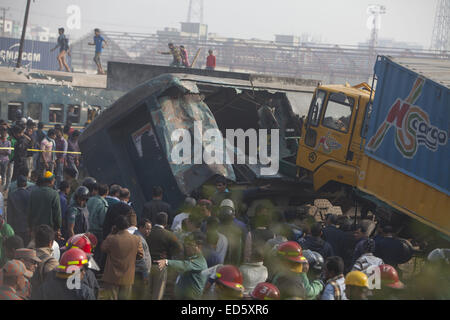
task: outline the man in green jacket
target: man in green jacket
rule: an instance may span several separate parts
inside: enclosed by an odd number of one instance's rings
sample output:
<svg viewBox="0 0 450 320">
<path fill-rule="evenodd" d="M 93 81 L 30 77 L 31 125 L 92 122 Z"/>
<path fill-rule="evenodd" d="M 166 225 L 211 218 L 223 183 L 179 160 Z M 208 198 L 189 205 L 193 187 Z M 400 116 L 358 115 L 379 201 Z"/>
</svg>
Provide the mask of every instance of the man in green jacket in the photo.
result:
<svg viewBox="0 0 450 320">
<path fill-rule="evenodd" d="M 61 235 L 62 220 L 59 193 L 53 189 L 55 178 L 51 172 L 47 171 L 42 178 L 42 185 L 32 191 L 30 197 L 28 209 L 28 224 L 32 232 L 37 227 L 42 224 L 49 225 L 56 233 L 58 239 Z"/>
<path fill-rule="evenodd" d="M 109 205 L 105 198 L 108 194 L 108 186 L 104 184 L 98 184 L 98 194 L 89 198 L 86 205 L 89 213 L 88 220 L 89 228 L 89 232 L 95 235 L 98 241 L 97 246 L 100 248 L 103 238 L 103 226 L 105 218 Z M 102 257 L 101 250 L 94 250 L 94 259 L 98 262 L 102 263 Z"/>
<path fill-rule="evenodd" d="M 178 282 L 175 287 L 175 299 L 182 300 L 197 300 L 201 299 L 207 279 L 207 275 L 202 274 L 203 270 L 207 269 L 207 264 L 205 259 L 202 254 L 201 247 L 205 240 L 205 236 L 200 232 L 194 232 L 185 238 L 184 243 L 184 251 L 186 260 L 169 260 L 165 259 L 156 261 L 161 271 L 166 266 L 174 269 L 181 274 Z"/>
<path fill-rule="evenodd" d="M 5 240 L 10 237 L 14 236 L 14 231 L 12 227 L 8 224 L 4 220 L 3 216 L 0 216 L 0 267 L 2 267 L 6 261 L 6 257 L 4 247 L 4 240 Z"/>
<path fill-rule="evenodd" d="M 98 194 L 89 198 L 87 202 L 87 208 L 89 212 L 89 232 L 92 232 L 99 239 L 103 238 L 102 232 L 103 228 L 103 224 L 106 214 L 108 207 L 108 203 L 105 198 L 108 193 L 108 185 L 99 184 L 98 187 Z"/>
</svg>

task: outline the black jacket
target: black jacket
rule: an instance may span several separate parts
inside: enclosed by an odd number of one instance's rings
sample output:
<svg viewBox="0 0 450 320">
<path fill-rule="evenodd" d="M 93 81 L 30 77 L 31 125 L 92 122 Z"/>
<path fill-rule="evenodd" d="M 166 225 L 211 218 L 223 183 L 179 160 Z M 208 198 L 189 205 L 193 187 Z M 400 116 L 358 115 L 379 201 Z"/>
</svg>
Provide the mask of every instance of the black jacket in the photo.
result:
<svg viewBox="0 0 450 320">
<path fill-rule="evenodd" d="M 95 293 L 94 289 L 90 287 L 86 284 L 88 282 L 83 279 L 80 283 L 80 289 L 69 289 L 67 285 L 67 279 L 56 278 L 57 271 L 52 271 L 48 276 L 44 282 L 37 289 L 33 289 L 31 299 L 34 300 L 96 300 Z"/>
<path fill-rule="evenodd" d="M 27 232 L 28 226 L 27 220 L 28 216 L 27 213 L 31 192 L 30 190 L 23 188 L 19 188 L 12 193 L 8 195 L 7 203 L 8 213 L 8 222 L 17 233 L 23 233 Z"/>
<path fill-rule="evenodd" d="M 164 212 L 168 214 L 168 225 L 170 226 L 172 223 L 174 217 L 173 216 L 172 210 L 170 204 L 167 203 L 161 200 L 152 200 L 144 204 L 142 217 L 151 221 L 154 226 L 155 222 L 155 219 L 157 214 L 161 212 Z"/>
<path fill-rule="evenodd" d="M 332 248 L 330 244 L 322 239 L 309 236 L 307 236 L 304 241 L 301 242 L 301 246 L 303 250 L 308 250 L 315 251 L 321 254 L 324 259 L 334 255 L 333 249 Z"/>
</svg>

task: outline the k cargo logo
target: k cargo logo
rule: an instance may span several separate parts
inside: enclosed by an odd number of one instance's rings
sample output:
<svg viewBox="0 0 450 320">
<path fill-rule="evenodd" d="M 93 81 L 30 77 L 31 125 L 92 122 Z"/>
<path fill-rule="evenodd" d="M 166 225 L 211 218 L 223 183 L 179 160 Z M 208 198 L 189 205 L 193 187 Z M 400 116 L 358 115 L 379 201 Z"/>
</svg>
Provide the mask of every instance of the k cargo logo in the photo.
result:
<svg viewBox="0 0 450 320">
<path fill-rule="evenodd" d="M 408 97 L 404 100 L 398 98 L 391 107 L 386 118 L 383 123 L 378 129 L 376 133 L 369 141 L 367 148 L 372 151 L 376 151 L 382 143 L 389 129 L 394 126 L 396 131 L 395 138 L 395 144 L 399 152 L 405 157 L 410 159 L 414 157 L 417 151 L 419 146 L 424 146 L 431 151 L 436 152 L 440 146 L 446 145 L 448 138 L 448 133 L 431 124 L 428 113 L 427 113 L 419 107 L 414 105 L 422 93 L 425 80 L 419 77 L 415 82 L 413 87 Z"/>
<path fill-rule="evenodd" d="M 315 149 L 317 151 L 321 149 L 324 153 L 329 154 L 334 150 L 339 150 L 342 146 L 335 138 L 331 137 L 331 133 L 329 131 L 326 136 L 322 136 L 319 141 Z"/>
</svg>

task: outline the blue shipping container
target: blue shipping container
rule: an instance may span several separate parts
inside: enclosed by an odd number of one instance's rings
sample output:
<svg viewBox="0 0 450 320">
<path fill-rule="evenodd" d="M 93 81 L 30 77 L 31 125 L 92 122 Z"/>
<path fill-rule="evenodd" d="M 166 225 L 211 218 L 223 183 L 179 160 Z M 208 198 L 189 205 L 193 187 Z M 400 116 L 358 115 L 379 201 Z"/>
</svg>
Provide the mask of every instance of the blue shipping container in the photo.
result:
<svg viewBox="0 0 450 320">
<path fill-rule="evenodd" d="M 396 169 L 449 195 L 450 183 L 450 149 L 448 143 L 448 139 L 450 116 L 450 91 L 447 83 L 434 79 L 433 74 L 438 78 L 443 75 L 443 68 L 436 68 L 436 61 L 429 61 L 423 60 L 416 64 L 418 68 L 413 69 L 386 57 L 379 57 L 375 67 L 375 74 L 377 78 L 377 83 L 367 142 L 365 149 L 368 155 Z M 447 67 L 448 61 L 441 62 Z M 444 75 L 450 78 L 449 74 Z"/>
<path fill-rule="evenodd" d="M 26 68 L 44 70 L 58 70 L 59 66 L 56 58 L 60 50 L 58 49 L 52 52 L 49 51 L 56 46 L 56 43 L 29 40 L 25 40 L 23 53 L 22 56 L 22 66 Z M 20 39 L 6 38 L 0 38 L 0 66 L 6 66 L 13 67 L 16 65 L 20 43 Z M 71 66 L 71 61 L 70 57 L 66 56 L 66 60 L 70 68 Z"/>
</svg>

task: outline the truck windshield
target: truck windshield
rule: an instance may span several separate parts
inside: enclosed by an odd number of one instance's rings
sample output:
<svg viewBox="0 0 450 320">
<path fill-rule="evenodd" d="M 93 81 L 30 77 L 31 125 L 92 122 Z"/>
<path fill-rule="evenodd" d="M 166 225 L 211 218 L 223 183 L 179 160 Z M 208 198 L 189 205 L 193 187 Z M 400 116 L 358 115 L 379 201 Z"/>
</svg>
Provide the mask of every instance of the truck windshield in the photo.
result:
<svg viewBox="0 0 450 320">
<path fill-rule="evenodd" d="M 351 116 L 354 103 L 354 99 L 347 96 L 341 93 L 334 93 L 330 95 L 323 120 L 322 124 L 326 127 L 342 132 L 348 132 L 350 125 Z"/>
</svg>

